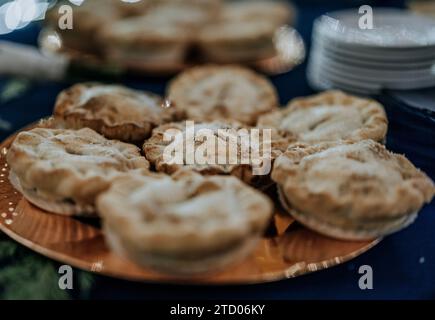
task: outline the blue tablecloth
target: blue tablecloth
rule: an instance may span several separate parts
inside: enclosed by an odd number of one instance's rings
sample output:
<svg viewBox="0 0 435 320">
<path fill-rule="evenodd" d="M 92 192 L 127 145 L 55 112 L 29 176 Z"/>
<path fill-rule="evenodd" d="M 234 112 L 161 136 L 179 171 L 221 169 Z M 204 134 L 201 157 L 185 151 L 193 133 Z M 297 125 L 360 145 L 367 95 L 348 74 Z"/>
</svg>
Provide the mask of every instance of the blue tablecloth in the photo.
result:
<svg viewBox="0 0 435 320">
<path fill-rule="evenodd" d="M 178 286 L 134 283 L 98 276 L 90 298 L 127 298 L 180 299 L 197 298 L 220 299 L 388 299 L 435 299 L 435 202 L 424 208 L 416 222 L 410 227 L 385 239 L 373 249 L 352 261 L 330 269 L 293 279 L 262 285 L 212 287 Z M 0 131 L 0 137 L 4 138 L 12 132 L 50 113 L 57 93 L 70 84 L 62 83 L 44 83 L 34 85 L 24 96 L 0 105 L 0 117 L 12 123 L 14 127 L 9 131 Z M 421 166 L 435 179 L 434 170 L 435 150 L 418 141 L 435 141 L 435 127 L 428 133 L 422 134 L 417 131 L 404 132 L 402 127 L 393 124 L 402 122 L 413 121 L 402 114 L 390 113 L 393 125 L 388 136 L 388 147 L 397 152 L 404 153 L 414 162 Z M 338 0 L 332 1 L 296 1 L 299 5 L 299 19 L 297 27 L 309 45 L 313 19 L 324 12 L 348 6 L 350 1 L 342 1 L 340 5 Z M 306 81 L 304 64 L 287 74 L 271 77 L 279 92 L 281 101 L 285 103 L 291 98 L 312 93 Z M 163 94 L 167 79 L 144 78 L 125 79 L 124 83 L 133 87 L 145 89 Z M 34 44 L 38 31 L 38 26 L 34 25 L 24 29 L 2 37 L 20 42 Z M 373 290 L 361 290 L 358 285 L 358 270 L 361 265 L 372 266 L 374 275 Z M 399 1 L 377 1 L 381 5 L 398 5 Z M 8 79 L 0 78 L 0 86 L 4 85 Z M 364 1 L 365 4 L 374 1 Z"/>
</svg>

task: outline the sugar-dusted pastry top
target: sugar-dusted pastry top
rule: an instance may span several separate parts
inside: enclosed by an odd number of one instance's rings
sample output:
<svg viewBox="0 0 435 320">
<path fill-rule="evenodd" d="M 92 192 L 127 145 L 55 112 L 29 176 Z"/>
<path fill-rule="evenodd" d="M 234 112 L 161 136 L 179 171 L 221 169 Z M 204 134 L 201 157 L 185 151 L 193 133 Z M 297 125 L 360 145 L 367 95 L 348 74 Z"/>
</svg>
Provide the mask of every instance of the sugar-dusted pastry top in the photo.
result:
<svg viewBox="0 0 435 320">
<path fill-rule="evenodd" d="M 7 160 L 11 169 L 19 179 L 21 186 L 25 189 L 35 189 L 42 197 L 54 199 L 72 199 L 79 202 L 92 202 L 96 194 L 107 187 L 113 177 L 123 172 L 136 169 L 146 169 L 150 166 L 145 158 L 140 155 L 140 151 L 136 146 L 113 140 L 108 140 L 91 129 L 71 130 L 36 128 L 29 131 L 19 133 L 8 151 Z"/>
<path fill-rule="evenodd" d="M 270 141 L 268 135 L 260 130 L 257 142 L 249 138 L 251 133 L 249 128 L 237 122 L 223 121 L 218 120 L 210 122 L 195 122 L 191 133 L 187 121 L 165 124 L 154 129 L 151 138 L 145 142 L 143 148 L 144 154 L 157 171 L 171 174 L 183 168 L 187 168 L 203 174 L 232 174 L 247 182 L 253 179 L 252 174 L 253 167 L 260 165 L 252 160 L 256 157 L 272 161 L 283 151 L 287 148 L 287 140 L 278 135 L 276 131 L 270 131 Z M 180 163 L 165 158 L 169 150 L 183 150 L 182 158 Z M 187 148 L 185 144 L 190 141 L 194 141 L 193 148 Z M 198 159 L 198 154 L 204 155 L 204 161 Z M 243 133 L 247 139 L 241 139 Z M 209 154 L 209 150 L 214 150 L 213 154 Z M 233 144 L 230 147 L 230 140 Z M 178 133 L 177 138 L 174 133 Z"/>
<path fill-rule="evenodd" d="M 55 116 L 66 117 L 74 115 L 83 119 L 94 120 L 98 120 L 109 126 L 114 126 L 128 124 L 134 124 L 138 126 L 142 126 L 146 123 L 160 124 L 172 119 L 172 116 L 168 109 L 162 108 L 162 99 L 158 96 L 151 93 L 130 89 L 126 87 L 115 85 L 105 85 L 93 83 L 77 84 L 64 91 L 58 96 L 54 112 Z"/>
<path fill-rule="evenodd" d="M 203 176 L 189 172 L 183 172 L 171 177 L 164 175 L 150 175 L 146 176 L 130 175 L 117 179 L 112 185 L 110 189 L 99 197 L 97 203 L 98 210 L 102 216 L 108 229 L 117 232 L 123 240 L 137 248 L 168 254 L 196 252 L 211 252 L 236 245 L 250 235 L 261 234 L 267 225 L 272 212 L 273 206 L 270 200 L 264 195 L 233 177 Z"/>
<path fill-rule="evenodd" d="M 403 156 L 390 152 L 382 145 L 372 140 L 364 140 L 356 143 L 342 142 L 324 143 L 312 146 L 306 144 L 292 145 L 284 154 L 276 159 L 271 178 L 277 182 L 287 199 L 296 211 L 312 213 L 320 216 L 332 214 L 339 218 L 351 218 L 364 220 L 401 217 L 419 210 L 424 203 L 430 202 L 435 192 L 434 184 L 423 172 L 414 167 L 412 163 Z"/>
<path fill-rule="evenodd" d="M 271 127 L 281 131 L 294 134 L 299 142 L 315 143 L 325 141 L 333 141 L 342 139 L 357 141 L 367 139 L 372 139 L 378 141 L 383 141 L 386 135 L 388 122 L 384 109 L 380 104 L 373 100 L 355 97 L 339 91 L 326 91 L 326 92 L 309 97 L 293 99 L 286 108 L 260 117 L 258 125 L 262 127 Z"/>
<path fill-rule="evenodd" d="M 80 129 L 86 127 L 90 128 L 110 139 L 116 139 L 127 142 L 136 143 L 141 143 L 150 136 L 152 129 L 158 125 L 172 121 L 178 118 L 175 108 L 167 108 L 163 107 L 163 100 L 158 96 L 148 92 L 143 92 L 116 85 L 105 85 L 94 83 L 76 84 L 60 93 L 57 99 L 54 111 L 54 115 L 57 122 L 63 127 L 73 129 Z"/>
<path fill-rule="evenodd" d="M 277 94 L 272 84 L 265 78 L 248 69 L 235 66 L 220 67 L 216 66 L 204 66 L 190 69 L 177 77 L 171 82 L 168 92 L 168 97 L 172 102 L 177 110 L 185 112 L 188 118 L 198 120 L 212 120 L 229 118 L 246 124 L 253 125 L 259 116 L 277 108 L 278 104 Z"/>
</svg>

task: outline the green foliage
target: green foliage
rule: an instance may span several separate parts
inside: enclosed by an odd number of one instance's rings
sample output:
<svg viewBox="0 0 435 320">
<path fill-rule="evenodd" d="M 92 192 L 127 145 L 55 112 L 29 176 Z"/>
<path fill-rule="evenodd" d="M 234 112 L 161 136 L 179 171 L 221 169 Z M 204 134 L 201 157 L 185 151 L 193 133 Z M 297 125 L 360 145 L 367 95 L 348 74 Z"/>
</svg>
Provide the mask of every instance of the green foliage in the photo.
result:
<svg viewBox="0 0 435 320">
<path fill-rule="evenodd" d="M 58 285 L 59 275 L 58 270 L 59 264 L 32 252 L 24 247 L 9 239 L 4 234 L 0 234 L 0 299 L 51 299 L 62 300 L 74 298 L 85 299 L 89 297 L 94 281 L 94 276 L 89 273 L 74 269 L 74 290 L 72 292 L 68 290 L 61 290 Z"/>
<path fill-rule="evenodd" d="M 32 85 L 31 81 L 27 79 L 19 78 L 13 78 L 7 82 L 6 83 L 0 90 L 0 101 L 1 103 L 5 103 L 11 100 L 21 96 L 26 93 L 26 91 L 30 89 Z"/>
</svg>

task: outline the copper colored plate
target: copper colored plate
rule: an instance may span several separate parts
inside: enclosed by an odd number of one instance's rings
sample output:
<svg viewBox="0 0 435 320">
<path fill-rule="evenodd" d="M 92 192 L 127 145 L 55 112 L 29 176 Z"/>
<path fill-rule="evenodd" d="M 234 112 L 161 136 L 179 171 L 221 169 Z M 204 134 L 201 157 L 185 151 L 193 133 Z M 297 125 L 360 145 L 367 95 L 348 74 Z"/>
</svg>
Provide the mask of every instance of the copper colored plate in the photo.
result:
<svg viewBox="0 0 435 320">
<path fill-rule="evenodd" d="M 148 269 L 144 269 L 110 252 L 105 244 L 102 232 L 94 223 L 48 213 L 32 205 L 17 192 L 8 181 L 8 167 L 5 157 L 13 136 L 0 145 L 0 229 L 16 241 L 43 255 L 66 264 L 89 271 L 128 280 L 153 282 L 203 284 L 244 284 L 269 282 L 293 277 L 334 266 L 356 257 L 377 244 L 379 240 L 368 242 L 344 242 L 319 235 L 299 225 L 287 214 L 278 208 L 267 236 L 262 239 L 251 256 L 245 260 L 224 270 L 215 273 L 192 277 L 180 277 L 158 273 Z"/>
</svg>

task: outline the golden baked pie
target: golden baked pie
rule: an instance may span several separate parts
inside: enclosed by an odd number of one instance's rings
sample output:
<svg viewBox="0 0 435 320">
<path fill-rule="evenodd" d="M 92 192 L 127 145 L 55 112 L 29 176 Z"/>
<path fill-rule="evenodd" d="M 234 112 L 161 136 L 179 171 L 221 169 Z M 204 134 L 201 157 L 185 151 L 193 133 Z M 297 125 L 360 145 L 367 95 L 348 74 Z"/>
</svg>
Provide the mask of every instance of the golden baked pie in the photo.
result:
<svg viewBox="0 0 435 320">
<path fill-rule="evenodd" d="M 386 136 L 388 125 L 388 121 L 382 105 L 375 101 L 346 94 L 340 91 L 328 91 L 309 97 L 297 98 L 291 101 L 286 108 L 280 110 L 263 116 L 258 119 L 258 127 L 268 127 L 277 129 L 283 134 L 289 134 L 300 142 L 313 143 L 328 141 L 334 141 L 342 139 L 356 141 L 367 139 L 372 139 L 379 142 L 383 142 Z"/>
<path fill-rule="evenodd" d="M 149 137 L 153 128 L 164 123 L 172 121 L 176 118 L 173 108 L 164 108 L 160 97 L 152 93 L 139 91 L 116 85 L 106 85 L 94 83 L 76 84 L 60 94 L 57 99 L 54 111 L 55 118 L 67 128 L 78 129 L 85 127 L 89 127 L 110 139 L 116 139 L 127 142 L 138 143 L 142 143 L 145 139 Z"/>
<path fill-rule="evenodd" d="M 252 136 L 249 128 L 235 122 L 224 122 L 220 121 L 195 123 L 190 120 L 162 125 L 154 129 L 151 138 L 144 143 L 143 150 L 146 157 L 158 172 L 172 174 L 181 169 L 188 169 L 206 175 L 233 175 L 248 183 L 259 186 L 263 186 L 268 183 L 272 162 L 279 154 L 287 148 L 287 140 L 279 138 L 276 132 L 271 131 L 269 136 L 262 131 L 258 131 L 258 138 Z"/>
<path fill-rule="evenodd" d="M 209 61 L 226 63 L 237 62 L 252 62 L 273 56 L 276 52 L 273 40 L 277 27 L 274 22 L 266 20 L 237 20 L 231 21 L 221 20 L 214 23 L 208 24 L 203 27 L 199 33 L 198 38 L 198 46 L 203 56 Z"/>
<path fill-rule="evenodd" d="M 246 62 L 255 61 L 273 56 L 277 53 L 274 42 L 275 34 L 279 27 L 291 22 L 294 12 L 288 3 L 273 1 L 231 1 L 226 3 L 223 7 L 222 13 L 216 23 L 209 23 L 202 28 L 198 38 L 198 44 L 202 53 L 209 61 L 222 62 Z"/>
<path fill-rule="evenodd" d="M 434 183 L 421 171 L 414 167 L 412 163 L 403 156 L 388 151 L 383 145 L 369 139 L 357 142 L 331 142 L 312 145 L 302 144 L 290 146 L 286 152 L 276 159 L 271 178 L 277 182 L 282 202 L 296 220 L 310 228 L 329 236 L 344 239 L 359 240 L 380 237 L 398 231 L 413 222 L 422 206 L 433 198 L 435 191 Z"/>
<path fill-rule="evenodd" d="M 190 69 L 177 76 L 170 84 L 167 95 L 169 99 L 177 110 L 186 114 L 187 118 L 199 121 L 205 121 L 221 119 L 232 119 L 250 125 L 254 125 L 258 117 L 263 114 L 276 109 L 279 104 L 276 91 L 272 84 L 265 78 L 248 69 L 235 66 L 203 66 Z"/>
<path fill-rule="evenodd" d="M 228 1 L 223 8 L 221 18 L 226 21 L 269 21 L 273 23 L 278 27 L 282 25 L 291 23 L 294 19 L 295 11 L 288 1 L 260 0 L 244 0 L 240 1 Z"/>
<path fill-rule="evenodd" d="M 159 3 L 148 9 L 144 15 L 127 18 L 118 21 L 100 30 L 98 35 L 100 40 L 104 45 L 105 54 L 109 60 L 129 66 L 147 66 L 157 68 L 170 68 L 182 64 L 199 26 L 210 20 L 215 13 L 203 7 L 187 2 L 169 2 Z"/>
<path fill-rule="evenodd" d="M 98 36 L 100 40 L 104 45 L 105 56 L 111 61 L 129 66 L 141 65 L 164 67 L 178 65 L 183 62 L 189 46 L 192 39 L 186 28 L 181 27 L 171 24 L 161 24 L 160 22 L 152 21 L 145 17 L 132 17 L 117 21 L 99 32 Z"/>
<path fill-rule="evenodd" d="M 201 273 L 217 269 L 242 259 L 252 251 L 268 224 L 272 214 L 273 206 L 270 200 L 264 195 L 233 177 L 211 176 L 207 177 L 184 171 L 174 176 L 160 175 L 127 175 L 115 180 L 110 189 L 98 197 L 97 204 L 98 210 L 103 219 L 103 228 L 109 247 L 118 254 L 128 258 L 142 266 L 154 268 L 159 271 L 181 274 Z"/>
<path fill-rule="evenodd" d="M 149 165 L 145 158 L 141 156 L 139 148 L 133 145 L 113 140 L 108 140 L 89 128 L 85 128 L 77 131 L 73 130 L 38 128 L 18 133 L 7 154 L 7 161 L 10 167 L 10 179 L 15 188 L 21 192 L 27 200 L 39 207 L 50 212 L 66 215 L 95 215 L 95 199 L 98 194 L 108 188 L 112 179 L 122 173 L 137 169 L 148 169 Z"/>
</svg>

